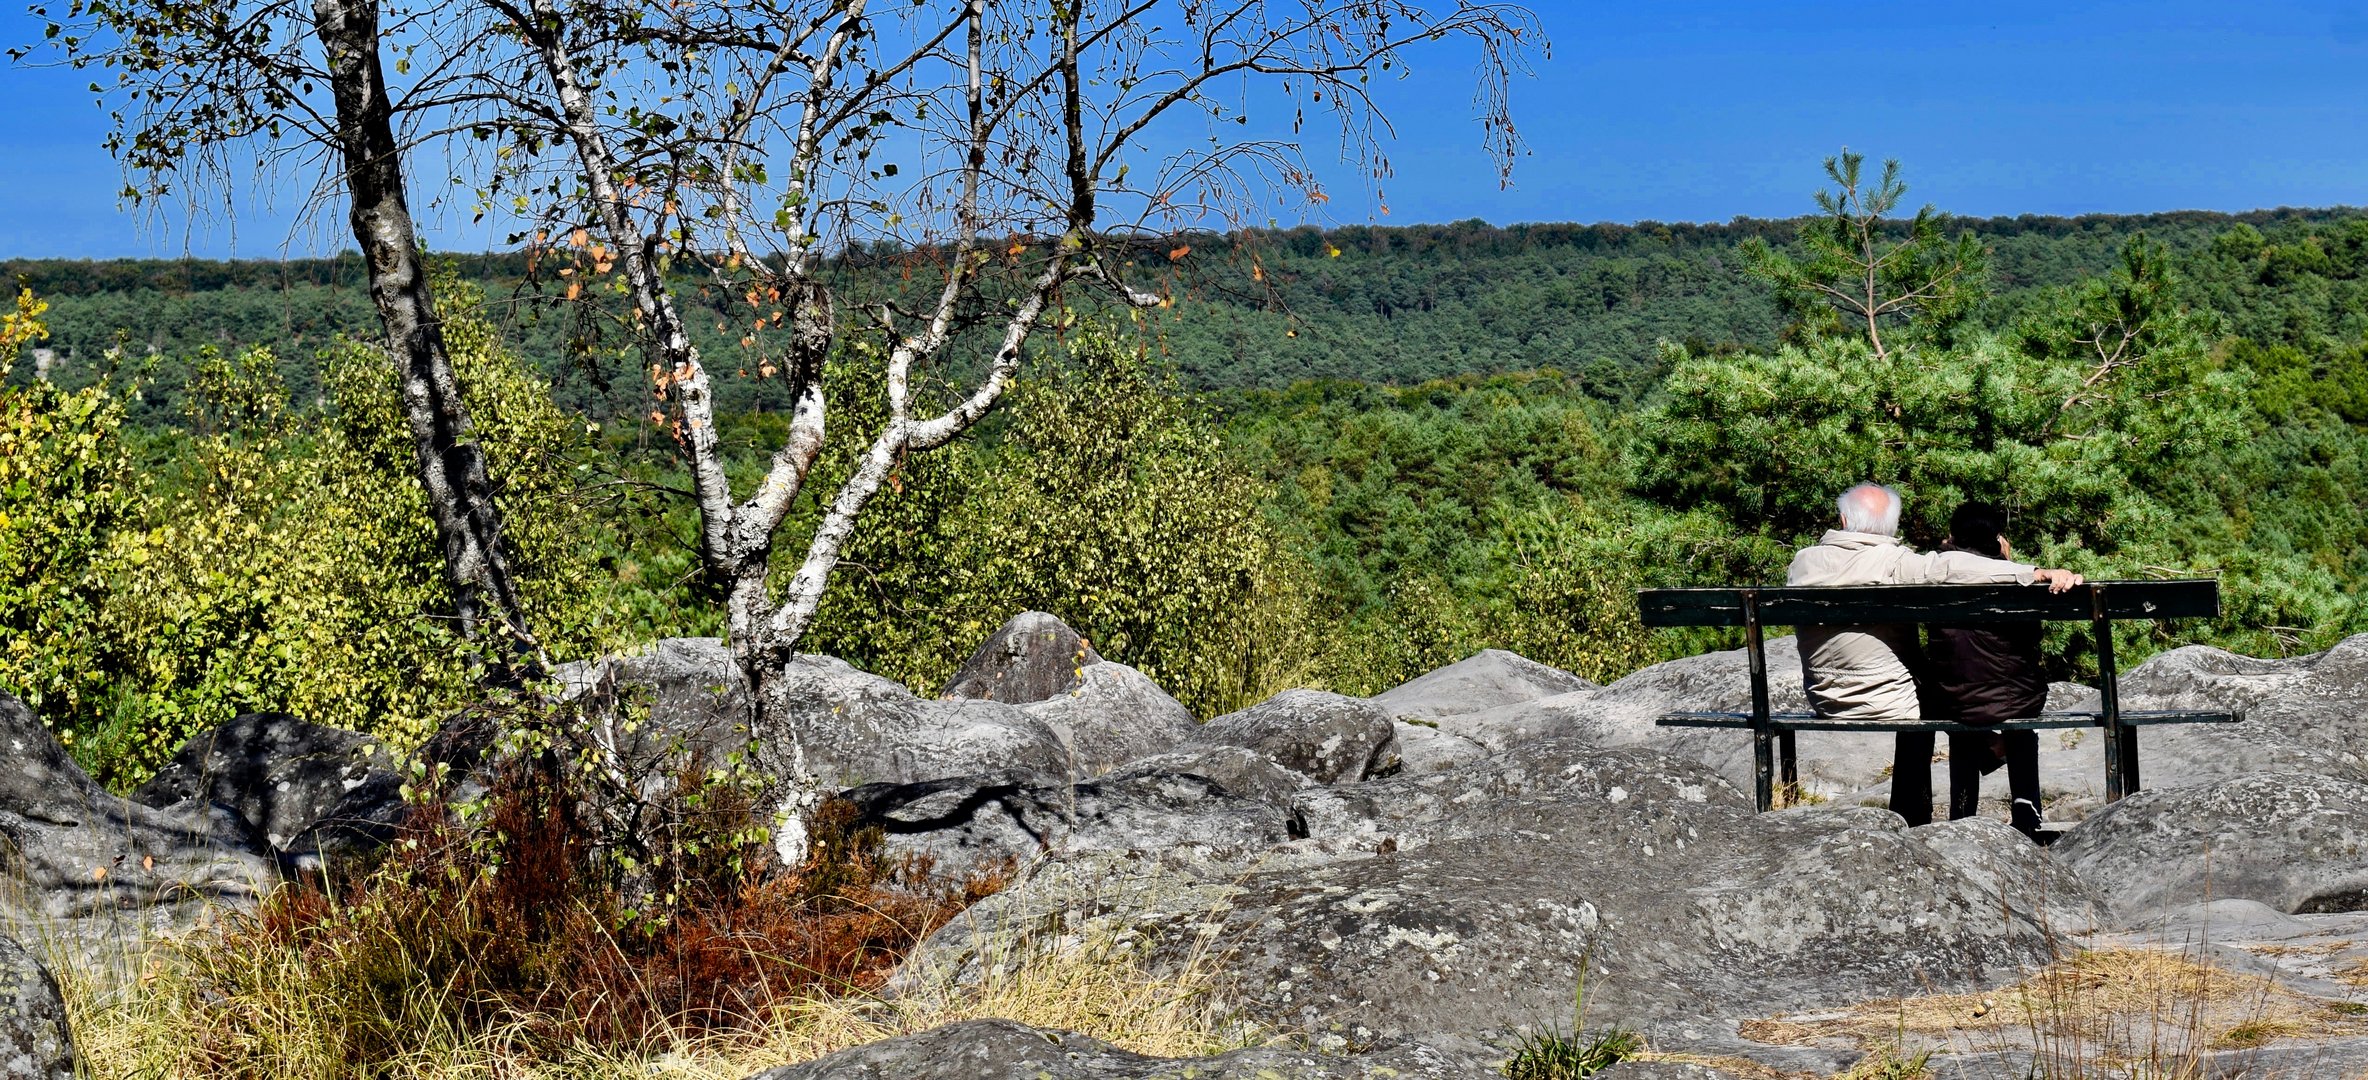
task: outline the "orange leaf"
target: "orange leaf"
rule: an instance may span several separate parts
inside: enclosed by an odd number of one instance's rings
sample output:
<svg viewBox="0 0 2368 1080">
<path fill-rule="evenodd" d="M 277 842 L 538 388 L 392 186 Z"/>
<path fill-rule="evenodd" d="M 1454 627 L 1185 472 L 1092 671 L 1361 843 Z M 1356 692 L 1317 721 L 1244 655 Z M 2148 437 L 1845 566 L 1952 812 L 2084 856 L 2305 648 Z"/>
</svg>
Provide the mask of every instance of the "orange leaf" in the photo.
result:
<svg viewBox="0 0 2368 1080">
<path fill-rule="evenodd" d="M 578 298 L 581 290 L 581 282 L 570 281 L 566 293 L 566 299 L 571 300 Z"/>
<path fill-rule="evenodd" d="M 1253 281 L 1263 282 L 1264 278 L 1262 265 L 1253 262 Z"/>
<path fill-rule="evenodd" d="M 1192 248 L 1188 245 L 1183 245 L 1172 249 L 1168 254 L 1171 261 L 1179 261 L 1190 254 Z"/>
<path fill-rule="evenodd" d="M 589 235 L 586 229 L 579 227 L 572 231 L 570 239 L 573 246 L 578 247 L 584 247 L 589 241 Z"/>
</svg>

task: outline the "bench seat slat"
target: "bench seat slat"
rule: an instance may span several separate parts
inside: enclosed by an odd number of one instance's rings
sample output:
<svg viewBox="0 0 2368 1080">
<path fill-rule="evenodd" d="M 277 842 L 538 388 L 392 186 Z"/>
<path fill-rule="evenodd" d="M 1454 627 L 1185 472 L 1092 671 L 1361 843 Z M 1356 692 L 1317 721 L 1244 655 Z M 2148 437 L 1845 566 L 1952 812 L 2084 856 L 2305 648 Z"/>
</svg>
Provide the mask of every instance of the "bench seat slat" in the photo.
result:
<svg viewBox="0 0 2368 1080">
<path fill-rule="evenodd" d="M 2055 594 L 2038 585 L 1918 585 L 1767 587 L 1756 589 L 1761 623 L 1780 626 L 2040 620 L 2085 622 L 2096 616 L 2092 591 L 2102 586 L 2105 618 L 2158 620 L 2218 616 L 2218 581 L 2208 579 L 2095 582 Z M 1649 627 L 1738 626 L 1744 623 L 1744 588 L 1640 589 L 1638 599 L 1642 624 Z"/>
<path fill-rule="evenodd" d="M 1971 725 L 1938 721 L 1878 721 L 1823 718 L 1805 712 L 1772 713 L 1770 726 L 1776 731 L 1901 731 L 1963 732 L 2101 727 L 2103 715 L 2093 712 L 2055 712 L 1993 725 Z M 2190 710 L 2132 710 L 2121 713 L 2122 724 L 2129 726 L 2187 723 L 2231 723 L 2240 721 L 2242 715 L 2224 711 Z M 1656 720 L 1658 726 L 1751 729 L 1751 714 L 1740 712 L 1688 711 L 1667 713 Z"/>
</svg>

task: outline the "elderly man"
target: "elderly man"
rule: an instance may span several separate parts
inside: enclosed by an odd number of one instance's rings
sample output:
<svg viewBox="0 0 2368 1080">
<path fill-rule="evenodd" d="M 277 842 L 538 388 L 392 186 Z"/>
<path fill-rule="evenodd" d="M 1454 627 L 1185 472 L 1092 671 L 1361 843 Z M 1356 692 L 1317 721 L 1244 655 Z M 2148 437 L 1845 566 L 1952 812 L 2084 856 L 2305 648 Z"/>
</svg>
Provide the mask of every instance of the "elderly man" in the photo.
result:
<svg viewBox="0 0 2368 1080">
<path fill-rule="evenodd" d="M 1869 482 L 1849 489 L 1838 500 L 1841 528 L 1826 532 L 1817 544 L 1799 551 L 1788 568 L 1787 585 L 1814 586 L 1935 583 L 2045 583 L 2055 593 L 2082 583 L 2081 575 L 1957 551 L 1918 554 L 1896 537 L 1902 503 L 1896 490 Z M 1805 688 L 1813 708 L 1822 716 L 1847 719 L 1914 720 L 1923 717 L 1914 673 L 1923 666 L 1922 651 L 1914 625 L 1881 624 L 1798 627 Z M 1934 741 L 1931 732 L 1901 732 L 1897 739 L 1891 807 L 1913 826 L 1930 822 L 1932 813 L 1931 758 Z"/>
</svg>

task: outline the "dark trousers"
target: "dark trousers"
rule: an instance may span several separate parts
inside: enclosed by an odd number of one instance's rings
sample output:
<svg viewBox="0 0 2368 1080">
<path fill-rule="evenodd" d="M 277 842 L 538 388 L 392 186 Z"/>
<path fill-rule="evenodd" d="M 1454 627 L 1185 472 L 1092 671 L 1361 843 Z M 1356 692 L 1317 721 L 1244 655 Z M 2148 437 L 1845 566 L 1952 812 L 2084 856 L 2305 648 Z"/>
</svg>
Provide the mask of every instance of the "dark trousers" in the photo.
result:
<svg viewBox="0 0 2368 1080">
<path fill-rule="evenodd" d="M 1973 816 L 1978 810 L 1980 781 L 1984 768 L 1992 762 L 1990 740 L 2003 738 L 2012 806 L 2011 825 L 2026 834 L 2037 832 L 2040 822 L 2036 731 L 2016 730 L 1993 734 L 1985 732 L 1950 732 L 1950 819 Z M 1931 759 L 1935 742 L 1931 732 L 1900 732 L 1897 736 L 1890 808 L 1912 826 L 1928 824 L 1932 819 Z"/>
</svg>

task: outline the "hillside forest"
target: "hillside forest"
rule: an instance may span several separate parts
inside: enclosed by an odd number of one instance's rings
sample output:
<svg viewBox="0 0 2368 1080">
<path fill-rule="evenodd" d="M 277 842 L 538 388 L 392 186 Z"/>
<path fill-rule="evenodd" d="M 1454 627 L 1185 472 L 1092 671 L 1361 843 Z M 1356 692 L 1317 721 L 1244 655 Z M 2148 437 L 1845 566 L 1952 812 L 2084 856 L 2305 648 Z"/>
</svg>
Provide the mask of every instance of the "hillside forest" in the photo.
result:
<svg viewBox="0 0 2368 1080">
<path fill-rule="evenodd" d="M 1910 538 L 1931 545 L 1959 500 L 1992 499 L 2013 508 L 2018 553 L 2098 577 L 2219 576 L 2225 615 L 2214 623 L 2130 626 L 2123 661 L 2193 641 L 2269 656 L 2312 651 L 2368 626 L 2358 599 L 2368 560 L 2368 213 L 2281 212 L 1982 219 L 1847 213 L 1712 225 L 1371 226 L 1188 237 L 1139 256 L 1181 299 L 1140 315 L 1078 306 L 1036 346 L 1013 395 L 970 438 L 903 461 L 860 527 L 801 650 L 825 652 L 932 693 L 999 622 L 1024 608 L 1051 611 L 1209 717 L 1296 685 L 1368 694 L 1485 647 L 1505 648 L 1601 681 L 1718 639 L 1642 630 L 1632 613 L 1635 587 L 1773 579 L 1851 481 L 1877 478 L 1906 493 Z M 0 407 L 0 690 L 23 697 L 108 784 L 136 784 L 191 733 L 241 712 L 277 710 L 414 743 L 473 694 L 463 646 L 447 622 L 438 548 L 417 490 L 391 372 L 368 346 L 376 319 L 354 258 L 283 262 L 0 262 L 23 319 Z M 682 452 L 609 300 L 564 297 L 525 255 L 441 257 L 445 328 L 486 447 L 535 625 L 558 660 L 672 636 L 722 634 L 718 586 L 699 566 Z M 694 317 L 719 372 L 720 429 L 742 482 L 761 473 L 788 420 L 762 364 L 726 371 L 763 343 Z M 1821 285 L 1846 278 L 1849 231 L 1899 254 L 1896 305 L 1858 320 Z M 2074 627 L 2050 640 L 2059 676 L 2079 676 L 2095 647 Z M 846 252 L 849 275 L 905 273 L 907 252 Z M 856 381 L 876 358 L 848 349 L 830 375 Z M 833 441 L 821 468 L 845 473 L 859 448 Z"/>
</svg>

